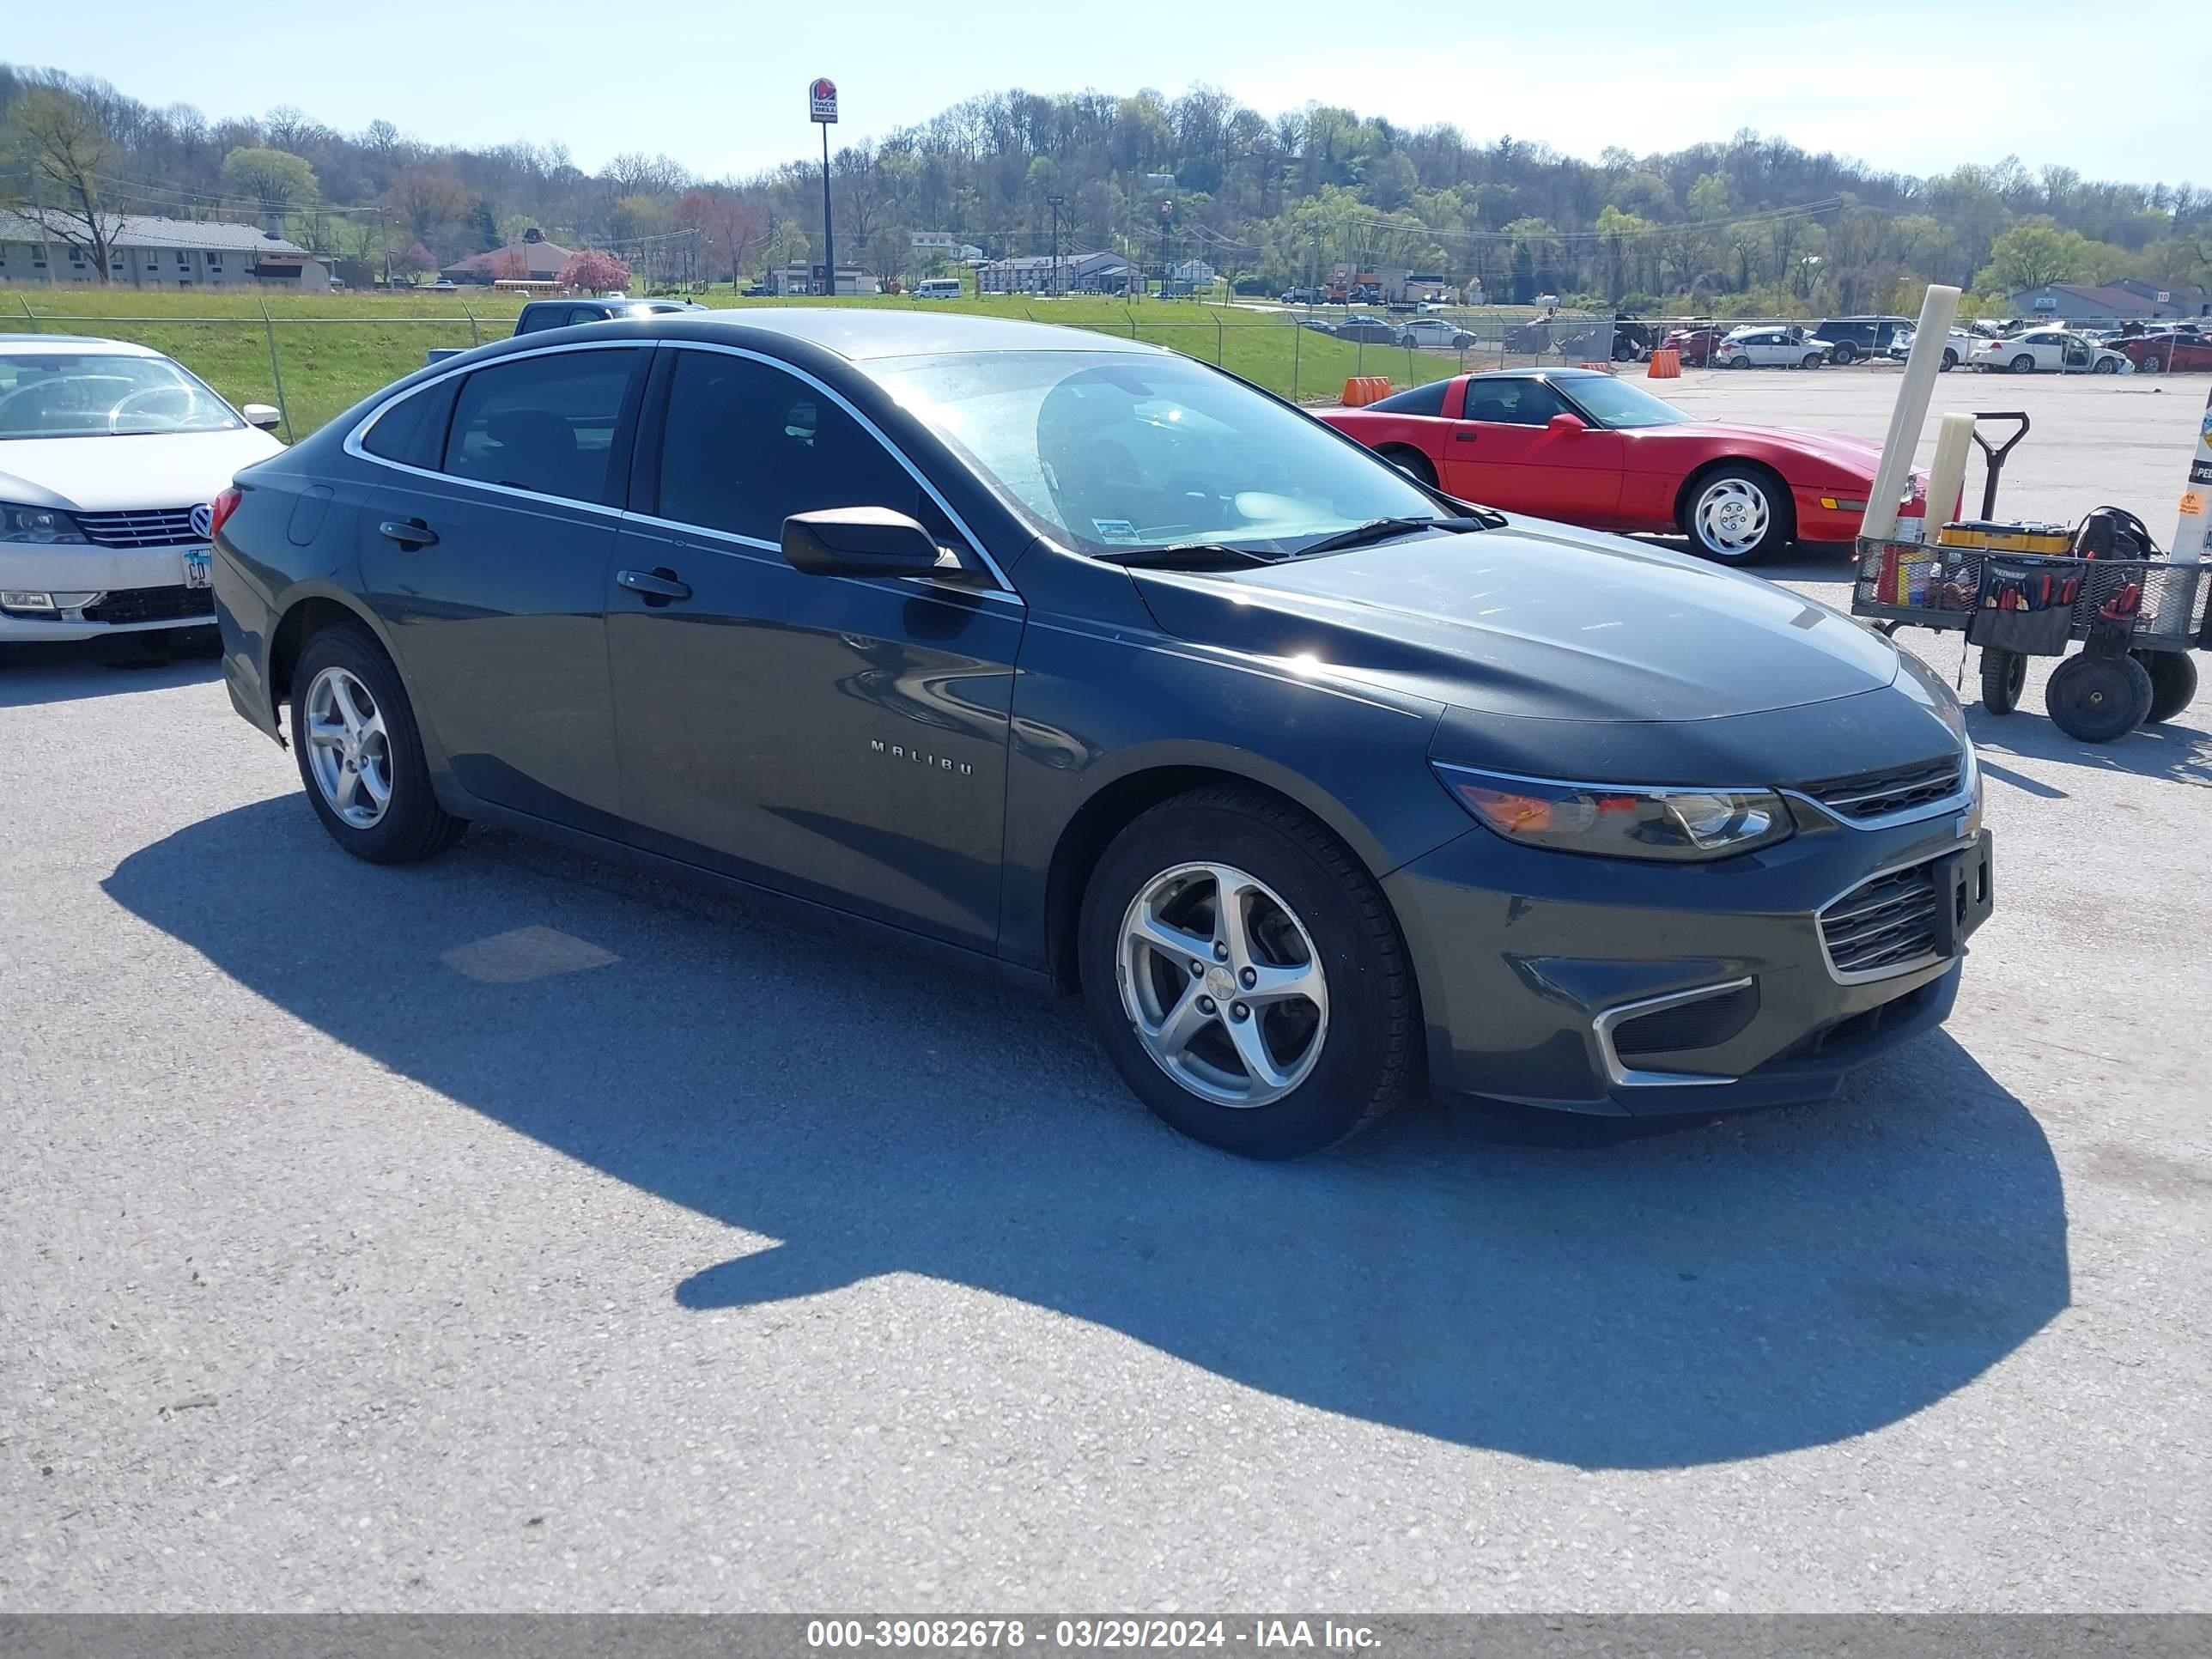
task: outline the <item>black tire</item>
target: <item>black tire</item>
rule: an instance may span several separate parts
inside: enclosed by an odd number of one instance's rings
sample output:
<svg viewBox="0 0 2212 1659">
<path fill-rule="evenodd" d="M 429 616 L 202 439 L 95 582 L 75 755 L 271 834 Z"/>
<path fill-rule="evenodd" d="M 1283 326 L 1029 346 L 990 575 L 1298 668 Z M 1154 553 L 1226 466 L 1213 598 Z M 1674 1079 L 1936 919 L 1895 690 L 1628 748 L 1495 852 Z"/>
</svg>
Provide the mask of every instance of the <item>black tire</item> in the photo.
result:
<svg viewBox="0 0 2212 1659">
<path fill-rule="evenodd" d="M 1745 369 L 1750 369 L 1754 366 L 1747 353 L 1739 356 L 1732 361 L 1731 367 Z"/>
<path fill-rule="evenodd" d="M 2021 353 L 2011 359 L 2008 367 L 2010 372 L 2015 374 L 2030 374 L 2034 372 L 2036 366 L 2034 359 L 2031 354 Z"/>
<path fill-rule="evenodd" d="M 1723 465 L 1697 476 L 1684 494 L 1678 524 L 1698 555 L 1726 564 L 1737 567 L 1755 563 L 1787 548 L 1795 538 L 1794 503 L 1788 490 L 1772 475 L 1747 465 Z M 1708 490 L 1725 480 L 1740 482 L 1758 489 L 1764 498 L 1767 514 L 1767 528 L 1756 542 L 1739 551 L 1715 546 L 1700 533 L 1696 524 L 1696 507 Z"/>
<path fill-rule="evenodd" d="M 372 864 L 397 864 L 423 860 L 448 850 L 466 832 L 467 822 L 444 811 L 434 795 L 416 720 L 394 666 L 374 636 L 356 622 L 327 627 L 312 636 L 299 653 L 290 691 L 293 750 L 309 803 L 334 841 L 349 853 Z M 318 676 L 329 668 L 342 668 L 366 688 L 380 713 L 390 758 L 391 799 L 380 819 L 368 829 L 349 824 L 331 805 L 312 770 L 307 731 L 308 691 Z"/>
<path fill-rule="evenodd" d="M 2138 367 L 2138 372 L 2145 374 L 2157 374 L 2163 371 L 2165 362 L 2156 352 L 2146 354 Z"/>
<path fill-rule="evenodd" d="M 1094 1030 L 1123 1079 L 1156 1115 L 1179 1131 L 1228 1152 L 1263 1160 L 1297 1158 L 1336 1144 L 1381 1118 L 1410 1091 L 1420 1073 L 1422 1024 L 1409 955 L 1386 898 L 1357 858 L 1322 826 L 1279 797 L 1237 785 L 1205 787 L 1155 806 L 1129 823 L 1106 849 L 1085 890 L 1077 937 L 1083 996 Z M 1145 1045 L 1121 999 L 1121 929 L 1130 904 L 1157 877 L 1181 864 L 1216 861 L 1236 866 L 1279 894 L 1309 933 L 1328 986 L 1328 1018 L 1310 1074 L 1289 1092 L 1265 1105 L 1241 1107 L 1216 1103 L 1176 1080 Z"/>
<path fill-rule="evenodd" d="M 1986 647 L 1981 653 L 1981 702 L 1991 714 L 2008 715 L 2017 708 L 2027 668 L 2027 658 L 2024 653 Z"/>
<path fill-rule="evenodd" d="M 2148 672 L 2153 686 L 2152 700 L 2144 723 L 2154 724 L 2167 721 L 2190 707 L 2198 686 L 2198 670 L 2191 656 L 2185 651 L 2140 651 L 2131 653 Z"/>
<path fill-rule="evenodd" d="M 1955 349 L 1947 348 L 1942 356 L 1940 372 L 1949 372 L 1957 367 L 1960 360 Z"/>
<path fill-rule="evenodd" d="M 1401 446 L 1395 446 L 1379 452 L 1382 458 L 1397 465 L 1427 488 L 1435 489 L 1438 487 L 1438 480 L 1433 464 L 1419 451 Z"/>
<path fill-rule="evenodd" d="M 2093 363 L 2092 373 L 2101 374 L 2116 374 L 2118 371 L 2118 365 L 2114 360 L 2108 358 L 2100 358 Z"/>
<path fill-rule="evenodd" d="M 1822 366 L 1825 360 L 1823 355 L 1818 351 L 1808 354 L 1802 361 L 1801 367 L 1805 369 L 1815 369 Z"/>
<path fill-rule="evenodd" d="M 1839 365 L 1848 365 L 1855 360 L 1857 354 L 1856 346 L 1850 341 L 1843 341 L 1834 344 L 1830 354 L 1834 362 Z"/>
<path fill-rule="evenodd" d="M 2142 723 L 2151 708 L 2154 693 L 2150 674 L 2130 655 L 2090 655 L 2083 653 L 2067 659 L 2055 669 L 2046 686 L 2045 702 L 2051 719 L 2068 735 L 2085 743 L 2106 743 L 2124 736 Z"/>
</svg>

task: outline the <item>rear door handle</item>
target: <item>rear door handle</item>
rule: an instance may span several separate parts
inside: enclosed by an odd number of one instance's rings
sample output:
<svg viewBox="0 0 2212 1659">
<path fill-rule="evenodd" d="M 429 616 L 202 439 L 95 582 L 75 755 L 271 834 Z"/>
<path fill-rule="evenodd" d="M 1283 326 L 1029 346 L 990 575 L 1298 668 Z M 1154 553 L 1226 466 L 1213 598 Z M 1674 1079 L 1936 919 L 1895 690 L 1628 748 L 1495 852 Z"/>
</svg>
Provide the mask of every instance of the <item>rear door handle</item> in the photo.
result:
<svg viewBox="0 0 2212 1659">
<path fill-rule="evenodd" d="M 1454 441 L 1461 442 L 1474 442 L 1479 440 L 1479 433 L 1469 431 L 1460 431 L 1454 434 Z"/>
<path fill-rule="evenodd" d="M 385 520 L 379 525 L 380 533 L 404 547 L 417 548 L 438 544 L 439 538 L 422 520 L 417 519 L 404 520 Z"/>
<path fill-rule="evenodd" d="M 649 573 L 627 569 L 617 572 L 616 579 L 618 585 L 641 594 L 649 603 L 666 603 L 690 599 L 692 589 L 676 577 L 674 571 L 663 568 Z"/>
</svg>

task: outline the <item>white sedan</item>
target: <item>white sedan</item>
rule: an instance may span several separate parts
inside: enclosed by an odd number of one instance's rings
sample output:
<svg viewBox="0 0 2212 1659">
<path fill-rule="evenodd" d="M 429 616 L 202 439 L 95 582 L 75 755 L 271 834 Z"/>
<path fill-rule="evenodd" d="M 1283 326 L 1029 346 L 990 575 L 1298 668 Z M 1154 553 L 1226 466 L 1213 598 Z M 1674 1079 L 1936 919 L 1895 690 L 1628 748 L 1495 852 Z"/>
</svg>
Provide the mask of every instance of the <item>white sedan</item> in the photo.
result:
<svg viewBox="0 0 2212 1659">
<path fill-rule="evenodd" d="M 1406 325 L 1401 329 L 1398 342 L 1401 345 L 1461 349 L 1474 343 L 1474 337 L 1448 319 L 1436 317 L 1421 317 Z"/>
<path fill-rule="evenodd" d="M 1974 367 L 2018 373 L 2048 372 L 2123 374 L 2132 372 L 2134 365 L 2124 354 L 2097 344 L 2084 336 L 2061 328 L 2033 329 L 2008 337 L 1981 341 L 1974 346 L 1968 360 Z"/>
<path fill-rule="evenodd" d="M 238 411 L 171 359 L 137 344 L 61 336 L 0 336 L 0 642 L 81 640 L 115 633 L 210 626 L 215 619 L 209 559 L 215 501 L 239 470 L 283 448 L 265 430 L 281 420 L 276 408 L 256 404 Z"/>
<path fill-rule="evenodd" d="M 1808 337 L 1801 327 L 1742 328 L 1730 332 L 1713 349 L 1712 362 L 1718 368 L 1778 367 L 1814 368 L 1826 361 L 1826 349 L 1820 341 Z"/>
</svg>

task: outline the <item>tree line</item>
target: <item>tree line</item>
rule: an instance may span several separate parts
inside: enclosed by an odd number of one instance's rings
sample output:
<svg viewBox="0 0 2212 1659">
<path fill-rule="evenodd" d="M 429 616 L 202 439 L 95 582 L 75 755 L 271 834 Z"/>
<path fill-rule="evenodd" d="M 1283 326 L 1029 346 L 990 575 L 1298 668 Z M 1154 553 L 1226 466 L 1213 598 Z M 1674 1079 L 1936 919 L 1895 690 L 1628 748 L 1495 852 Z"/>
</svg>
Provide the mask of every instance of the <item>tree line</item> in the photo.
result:
<svg viewBox="0 0 2212 1659">
<path fill-rule="evenodd" d="M 965 100 L 927 121 L 837 149 L 830 167 L 839 252 L 889 276 L 936 275 L 944 256 L 915 250 L 912 232 L 943 232 L 994 257 L 1048 252 L 1056 198 L 1060 249 L 1113 249 L 1146 265 L 1202 259 L 1249 293 L 1307 284 L 1340 265 L 1426 270 L 1498 299 L 1726 315 L 1910 309 L 1928 282 L 1958 283 L 1986 311 L 2023 287 L 2141 276 L 2168 285 L 2212 284 L 2212 191 L 2186 184 L 2094 182 L 2063 166 L 2028 170 L 2015 157 L 1924 177 L 1888 173 L 1745 130 L 1725 141 L 1641 156 L 1615 147 L 1589 161 L 1506 136 L 1482 143 L 1444 125 L 1414 129 L 1320 104 L 1269 117 L 1203 85 L 1178 95 L 997 92 Z M 185 103 L 155 108 L 95 78 L 0 64 L 0 206 L 76 217 L 94 237 L 103 213 L 240 218 L 282 228 L 317 251 L 406 277 L 513 241 L 532 226 L 560 244 L 611 251 L 656 286 L 738 279 L 822 252 L 820 166 L 799 160 L 750 177 L 706 180 L 670 156 L 628 151 L 587 172 L 559 141 L 471 149 L 423 141 L 383 120 L 343 133 L 294 108 L 216 118 Z"/>
</svg>

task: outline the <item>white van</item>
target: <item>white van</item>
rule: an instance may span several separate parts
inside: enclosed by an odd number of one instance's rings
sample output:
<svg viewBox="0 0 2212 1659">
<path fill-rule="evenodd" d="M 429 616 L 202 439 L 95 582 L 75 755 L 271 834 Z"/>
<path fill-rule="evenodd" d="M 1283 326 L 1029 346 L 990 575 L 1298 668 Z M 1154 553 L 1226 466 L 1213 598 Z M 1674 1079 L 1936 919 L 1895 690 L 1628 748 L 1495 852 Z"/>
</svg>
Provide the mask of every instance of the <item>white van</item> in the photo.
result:
<svg viewBox="0 0 2212 1659">
<path fill-rule="evenodd" d="M 962 297 L 963 285 L 958 278 L 939 278 L 920 281 L 912 289 L 913 296 L 918 299 L 957 299 Z"/>
</svg>

